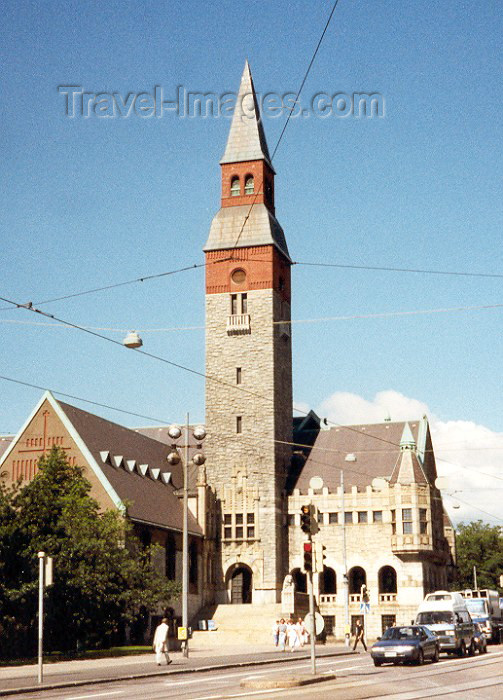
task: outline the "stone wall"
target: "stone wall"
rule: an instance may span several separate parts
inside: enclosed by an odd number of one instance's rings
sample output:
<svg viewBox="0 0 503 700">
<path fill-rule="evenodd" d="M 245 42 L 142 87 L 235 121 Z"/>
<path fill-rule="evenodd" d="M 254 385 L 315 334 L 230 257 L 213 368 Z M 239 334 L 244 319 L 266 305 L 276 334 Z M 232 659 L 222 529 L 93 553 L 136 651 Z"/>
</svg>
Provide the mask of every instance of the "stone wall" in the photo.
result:
<svg viewBox="0 0 503 700">
<path fill-rule="evenodd" d="M 205 448 L 208 483 L 215 491 L 220 506 L 222 521 L 230 517 L 231 537 L 225 537 L 226 531 L 224 526 L 221 550 L 221 586 L 226 587 L 225 576 L 230 565 L 245 562 L 253 571 L 253 602 L 274 602 L 278 601 L 286 566 L 285 509 L 283 487 L 291 446 L 277 444 L 274 440 L 291 441 L 292 431 L 291 346 L 289 323 L 287 335 L 273 320 L 289 320 L 290 307 L 273 289 L 247 290 L 247 309 L 250 325 L 244 332 L 228 334 L 227 323 L 230 312 L 230 294 L 208 294 L 206 298 L 206 371 L 209 376 L 206 383 L 206 418 L 207 434 Z M 243 537 L 236 536 L 236 514 L 244 516 Z M 254 516 L 253 537 L 247 537 L 247 514 Z M 241 367 L 241 385 L 237 385 L 236 370 Z M 242 420 L 242 433 L 237 433 L 237 416 Z"/>
</svg>

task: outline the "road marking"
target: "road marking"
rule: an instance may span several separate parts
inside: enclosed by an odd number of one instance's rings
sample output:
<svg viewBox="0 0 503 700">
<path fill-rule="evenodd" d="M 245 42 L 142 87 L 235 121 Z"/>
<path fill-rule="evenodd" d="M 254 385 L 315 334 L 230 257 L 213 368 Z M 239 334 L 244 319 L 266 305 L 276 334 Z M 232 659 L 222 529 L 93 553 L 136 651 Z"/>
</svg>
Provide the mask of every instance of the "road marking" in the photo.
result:
<svg viewBox="0 0 503 700">
<path fill-rule="evenodd" d="M 220 695 L 203 696 L 189 699 L 192 700 L 222 700 L 226 698 L 231 698 L 246 697 L 251 695 L 268 694 L 281 692 L 287 689 L 285 688 L 278 688 L 276 689 L 271 689 L 252 691 L 236 694 Z"/>
<path fill-rule="evenodd" d="M 237 673 L 222 675 L 218 675 L 217 677 L 205 679 L 205 682 L 219 681 L 219 680 L 239 677 L 243 675 L 243 671 Z M 196 683 L 201 683 L 201 678 L 192 680 L 175 682 L 168 680 L 163 683 L 170 686 L 170 687 L 193 684 Z"/>
<path fill-rule="evenodd" d="M 89 698 L 94 698 L 113 695 L 121 694 L 125 691 L 121 690 L 113 691 L 92 694 L 88 694 L 79 696 L 73 696 L 66 699 L 68 700 L 86 700 Z"/>
</svg>

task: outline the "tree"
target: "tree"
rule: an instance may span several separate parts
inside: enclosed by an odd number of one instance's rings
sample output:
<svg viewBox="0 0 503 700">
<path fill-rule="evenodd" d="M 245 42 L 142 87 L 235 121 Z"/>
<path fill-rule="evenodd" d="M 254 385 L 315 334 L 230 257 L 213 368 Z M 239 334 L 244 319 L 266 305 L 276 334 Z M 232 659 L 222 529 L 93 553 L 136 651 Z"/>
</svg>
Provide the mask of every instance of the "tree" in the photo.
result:
<svg viewBox="0 0 503 700">
<path fill-rule="evenodd" d="M 499 577 L 503 571 L 503 528 L 499 526 L 492 526 L 479 520 L 474 522 L 459 525 L 456 540 L 458 575 L 458 588 L 473 588 L 473 566 L 477 568 L 477 582 L 478 588 L 484 588 L 497 589 L 499 585 Z"/>
<path fill-rule="evenodd" d="M 179 586 L 165 578 L 155 567 L 159 546 L 143 547 L 133 533 L 132 526 L 124 516 L 115 510 L 101 511 L 98 503 L 90 495 L 91 484 L 83 477 L 82 469 L 69 464 L 62 449 L 53 448 L 51 452 L 40 460 L 38 472 L 34 479 L 26 485 L 19 483 L 10 488 L 0 484 L 0 579 L 3 584 L 0 590 L 0 651 L 2 656 L 29 655 L 35 651 L 38 578 L 38 550 L 54 557 L 54 584 L 47 589 L 46 600 L 45 636 L 47 649 L 70 650 L 78 646 L 107 646 L 125 624 L 132 623 L 139 614 L 166 605 L 179 591 Z"/>
</svg>

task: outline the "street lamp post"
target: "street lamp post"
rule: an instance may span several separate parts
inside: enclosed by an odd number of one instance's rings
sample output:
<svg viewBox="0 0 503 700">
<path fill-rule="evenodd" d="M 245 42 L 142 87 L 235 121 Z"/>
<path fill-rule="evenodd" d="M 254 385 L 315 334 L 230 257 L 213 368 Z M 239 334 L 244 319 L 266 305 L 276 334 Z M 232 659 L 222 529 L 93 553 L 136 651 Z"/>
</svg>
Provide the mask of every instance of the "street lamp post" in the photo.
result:
<svg viewBox="0 0 503 700">
<path fill-rule="evenodd" d="M 188 412 L 186 418 L 184 441 L 183 482 L 183 504 L 182 539 L 182 627 L 185 637 L 182 641 L 183 657 L 189 657 L 188 634 L 188 602 L 189 580 L 189 558 L 188 535 L 188 476 L 189 454 L 189 435 L 190 431 L 189 420 Z M 203 426 L 198 426 L 191 432 L 197 444 L 197 449 L 201 449 L 201 443 L 207 434 Z M 172 444 L 172 450 L 166 460 L 173 465 L 180 463 L 180 456 L 176 448 L 176 444 Z M 171 425 L 168 430 L 168 434 L 174 441 L 180 439 L 183 430 L 177 425 Z M 202 452 L 196 452 L 193 456 L 192 461 L 197 466 L 203 465 L 206 458 Z"/>
<path fill-rule="evenodd" d="M 182 536 L 182 627 L 185 637 L 183 641 L 183 655 L 187 658 L 189 654 L 188 643 L 188 601 L 189 579 L 188 524 L 188 475 L 189 453 L 189 414 L 187 413 L 186 418 L 184 442 L 183 487 L 183 513 Z M 175 465 L 180 462 L 180 456 L 175 442 L 182 436 L 182 430 L 178 425 L 174 424 L 168 427 L 168 435 L 173 440 L 172 449 L 167 458 L 168 464 Z M 136 331 L 130 331 L 123 341 L 125 347 L 136 350 L 143 346 L 143 341 Z M 192 434 L 197 443 L 196 447 L 200 451 L 202 442 L 206 436 L 206 430 L 201 426 L 196 426 Z M 203 465 L 206 458 L 202 452 L 196 452 L 193 456 L 192 461 L 197 466 Z"/>
</svg>

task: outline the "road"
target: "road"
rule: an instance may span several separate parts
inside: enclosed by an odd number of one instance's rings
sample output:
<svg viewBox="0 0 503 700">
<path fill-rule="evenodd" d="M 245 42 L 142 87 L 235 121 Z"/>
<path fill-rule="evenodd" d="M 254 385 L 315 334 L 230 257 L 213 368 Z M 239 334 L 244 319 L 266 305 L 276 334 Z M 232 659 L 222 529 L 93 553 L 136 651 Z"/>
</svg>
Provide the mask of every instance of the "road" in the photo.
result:
<svg viewBox="0 0 503 700">
<path fill-rule="evenodd" d="M 334 700 L 359 700 L 363 698 L 388 698 L 392 700 L 415 700 L 421 698 L 462 698 L 466 700 L 500 700 L 503 696 L 503 645 L 490 647 L 489 653 L 461 659 L 442 657 L 438 664 L 427 663 L 423 666 L 383 666 L 375 669 L 369 654 L 328 659 L 319 659 L 317 665 L 318 674 L 335 672 L 338 678 L 320 684 L 286 689 L 248 690 L 240 686 L 241 679 L 280 679 L 300 675 L 309 675 L 311 665 L 307 660 L 258 668 L 245 668 L 189 674 L 165 676 L 55 690 L 16 695 L 24 700 L 42 700 L 49 697 L 53 700 L 162 700 L 166 699 L 187 700 L 222 700 L 234 698 L 251 698 L 304 699 L 319 694 Z"/>
</svg>

